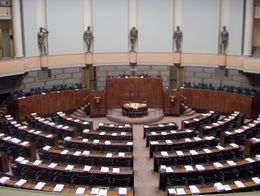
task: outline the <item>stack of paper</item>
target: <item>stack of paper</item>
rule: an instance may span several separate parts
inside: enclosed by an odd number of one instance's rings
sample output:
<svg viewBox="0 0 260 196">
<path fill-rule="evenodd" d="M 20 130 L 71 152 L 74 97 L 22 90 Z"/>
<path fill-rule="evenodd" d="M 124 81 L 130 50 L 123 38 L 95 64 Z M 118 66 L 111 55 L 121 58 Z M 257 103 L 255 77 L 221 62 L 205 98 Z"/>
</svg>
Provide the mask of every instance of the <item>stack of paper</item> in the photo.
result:
<svg viewBox="0 0 260 196">
<path fill-rule="evenodd" d="M 157 135 L 157 133 L 155 132 L 151 132 L 152 135 Z"/>
<path fill-rule="evenodd" d="M 113 168 L 112 171 L 112 173 L 119 174 L 120 172 L 120 168 Z"/>
<path fill-rule="evenodd" d="M 123 126 L 121 125 L 117 126 L 120 128 L 123 128 Z"/>
<path fill-rule="evenodd" d="M 112 157 L 112 153 L 107 153 L 106 156 L 106 158 L 111 158 Z"/>
<path fill-rule="evenodd" d="M 120 187 L 118 191 L 119 196 L 127 195 L 127 188 L 122 188 Z"/>
<path fill-rule="evenodd" d="M 10 178 L 5 176 L 3 177 L 1 177 L 0 180 L 0 184 L 5 184 Z"/>
<path fill-rule="evenodd" d="M 81 151 L 77 151 L 72 155 L 79 156 L 81 153 Z"/>
<path fill-rule="evenodd" d="M 16 162 L 20 162 L 24 160 L 26 158 L 22 157 L 19 157 L 15 159 Z"/>
<path fill-rule="evenodd" d="M 160 127 L 164 127 L 164 125 L 162 124 L 157 125 Z"/>
<path fill-rule="evenodd" d="M 164 131 L 160 133 L 163 135 L 167 135 L 167 132 Z"/>
<path fill-rule="evenodd" d="M 210 140 L 212 140 L 216 138 L 213 136 L 206 136 L 205 139 Z"/>
<path fill-rule="evenodd" d="M 84 128 L 83 133 L 87 134 L 90 130 L 89 129 L 85 129 Z"/>
<path fill-rule="evenodd" d="M 174 170 L 170 167 L 166 167 L 166 172 L 168 173 L 172 173 L 173 171 Z"/>
<path fill-rule="evenodd" d="M 73 165 L 67 165 L 65 168 L 65 170 L 70 171 L 72 171 L 74 167 Z"/>
<path fill-rule="evenodd" d="M 229 191 L 232 190 L 230 186 L 228 185 L 224 185 L 224 189 L 225 191 Z"/>
<path fill-rule="evenodd" d="M 100 172 L 103 173 L 108 173 L 109 172 L 109 168 L 107 167 L 101 167 L 101 168 Z"/>
<path fill-rule="evenodd" d="M 172 144 L 172 141 L 170 140 L 165 140 L 166 144 Z"/>
<path fill-rule="evenodd" d="M 177 133 L 177 132 L 173 130 L 169 131 L 174 134 Z"/>
<path fill-rule="evenodd" d="M 114 124 L 109 124 L 109 127 L 114 127 Z"/>
<path fill-rule="evenodd" d="M 65 137 L 64 140 L 69 141 L 71 140 L 71 137 Z"/>
<path fill-rule="evenodd" d="M 75 194 L 79 195 L 83 195 L 85 191 L 85 188 L 81 187 L 78 187 L 75 193 Z"/>
<path fill-rule="evenodd" d="M 224 187 L 222 183 L 219 182 L 214 184 L 214 188 L 219 192 L 224 191 Z"/>
<path fill-rule="evenodd" d="M 222 164 L 218 162 L 214 162 L 213 164 L 216 169 L 219 169 L 223 167 L 223 165 Z"/>
<path fill-rule="evenodd" d="M 185 132 L 189 133 L 194 132 L 192 130 L 188 129 L 186 129 Z"/>
<path fill-rule="evenodd" d="M 111 145 L 111 141 L 107 140 L 106 142 L 105 140 L 105 145 Z"/>
<path fill-rule="evenodd" d="M 244 188 L 246 186 L 240 181 L 235 181 L 234 184 L 239 188 Z"/>
<path fill-rule="evenodd" d="M 63 189 L 64 185 L 62 184 L 58 184 L 54 187 L 53 191 L 56 192 L 61 192 Z"/>
<path fill-rule="evenodd" d="M 85 165 L 83 169 L 83 171 L 89 172 L 91 170 L 91 166 Z"/>
<path fill-rule="evenodd" d="M 176 195 L 176 192 L 174 188 L 168 188 L 168 194 L 171 195 Z"/>
<path fill-rule="evenodd" d="M 97 194 L 100 196 L 107 196 L 107 191 L 108 193 L 107 189 L 100 189 L 99 193 Z"/>
<path fill-rule="evenodd" d="M 230 162 L 228 159 L 227 164 L 232 167 L 236 166 L 236 163 L 234 161 L 230 160 Z"/>
<path fill-rule="evenodd" d="M 57 165 L 57 163 L 52 163 L 48 165 L 48 168 L 55 168 Z"/>
<path fill-rule="evenodd" d="M 117 136 L 117 133 L 113 132 L 112 135 L 113 136 Z"/>
<path fill-rule="evenodd" d="M 125 124 L 125 127 L 130 127 L 130 124 Z"/>
<path fill-rule="evenodd" d="M 87 143 L 88 141 L 88 139 L 84 138 L 83 137 L 82 142 Z"/>
<path fill-rule="evenodd" d="M 209 126 L 206 126 L 203 128 L 207 129 L 211 129 L 213 127 Z"/>
<path fill-rule="evenodd" d="M 200 120 L 196 118 L 192 119 L 197 122 L 200 121 Z"/>
<path fill-rule="evenodd" d="M 133 142 L 127 142 L 127 145 L 133 145 Z"/>
<path fill-rule="evenodd" d="M 47 183 L 43 182 L 39 182 L 35 185 L 34 189 L 38 190 L 42 190 L 42 189 L 45 185 Z"/>
<path fill-rule="evenodd" d="M 211 153 L 212 151 L 206 148 L 202 150 L 206 153 Z"/>
<path fill-rule="evenodd" d="M 205 167 L 201 165 L 199 165 L 199 164 L 194 166 L 200 171 L 204 171 L 205 169 Z"/>
<path fill-rule="evenodd" d="M 144 128 L 149 128 L 149 126 L 148 125 L 144 125 Z"/>
<path fill-rule="evenodd" d="M 69 151 L 68 150 L 64 150 L 59 154 L 67 154 Z"/>
<path fill-rule="evenodd" d="M 105 135 L 105 132 L 103 131 L 98 134 L 100 135 Z"/>
<path fill-rule="evenodd" d="M 99 126 L 104 126 L 104 124 L 103 123 L 99 123 Z"/>
<path fill-rule="evenodd" d="M 181 151 L 176 151 L 176 154 L 179 156 L 184 156 L 184 153 Z"/>
<path fill-rule="evenodd" d="M 99 188 L 92 188 L 90 194 L 93 195 L 98 195 L 99 193 Z"/>
<path fill-rule="evenodd" d="M 258 177 L 252 177 L 252 179 L 255 183 L 255 184 L 259 185 L 260 183 L 260 178 Z"/>
<path fill-rule="evenodd" d="M 118 157 L 124 157 L 125 155 L 125 153 L 123 152 L 119 152 L 118 155 Z"/>
<path fill-rule="evenodd" d="M 245 160 L 251 163 L 254 162 L 256 161 L 250 158 L 246 158 Z"/>
<path fill-rule="evenodd" d="M 185 138 L 185 140 L 184 138 L 185 142 L 189 142 L 193 141 L 189 138 Z"/>
<path fill-rule="evenodd" d="M 198 152 L 195 150 L 190 150 L 190 153 L 193 155 L 198 155 Z"/>
<path fill-rule="evenodd" d="M 192 194 L 199 194 L 200 192 L 198 188 L 196 187 L 198 186 L 193 185 L 189 186 L 189 187 Z"/>
<path fill-rule="evenodd" d="M 194 140 L 199 141 L 202 139 L 199 137 L 194 137 Z"/>
<path fill-rule="evenodd" d="M 153 145 L 159 144 L 159 142 L 157 141 L 150 141 L 150 144 Z"/>
<path fill-rule="evenodd" d="M 99 142 L 98 138 L 97 140 L 96 138 L 93 142 L 93 144 L 98 144 Z"/>
<path fill-rule="evenodd" d="M 163 157 L 168 158 L 169 156 L 167 151 L 161 151 L 162 158 Z"/>
<path fill-rule="evenodd" d="M 83 150 L 82 155 L 86 156 L 89 156 L 90 152 L 91 151 L 84 151 Z"/>
<path fill-rule="evenodd" d="M 121 132 L 121 135 L 126 135 L 126 132 Z"/>
<path fill-rule="evenodd" d="M 41 164 L 42 161 L 40 160 L 35 160 L 33 163 L 33 165 L 37 166 Z"/>
<path fill-rule="evenodd" d="M 225 148 L 219 145 L 215 147 L 220 150 L 224 150 Z"/>
<path fill-rule="evenodd" d="M 26 164 L 30 161 L 26 160 L 23 160 L 19 163 L 24 164 Z"/>
<path fill-rule="evenodd" d="M 174 126 L 176 124 L 172 123 L 168 123 L 169 126 Z"/>
<path fill-rule="evenodd" d="M 239 148 L 239 146 L 237 144 L 233 143 L 232 143 L 229 145 L 235 148 Z"/>
<path fill-rule="evenodd" d="M 193 167 L 189 165 L 185 165 L 184 167 L 187 173 L 188 172 L 192 172 L 193 171 Z"/>
<path fill-rule="evenodd" d="M 15 186 L 21 187 L 22 186 L 28 181 L 24 179 L 21 179 L 15 183 Z"/>
<path fill-rule="evenodd" d="M 177 188 L 176 191 L 177 195 L 186 195 L 186 193 L 184 189 L 185 188 Z"/>
</svg>

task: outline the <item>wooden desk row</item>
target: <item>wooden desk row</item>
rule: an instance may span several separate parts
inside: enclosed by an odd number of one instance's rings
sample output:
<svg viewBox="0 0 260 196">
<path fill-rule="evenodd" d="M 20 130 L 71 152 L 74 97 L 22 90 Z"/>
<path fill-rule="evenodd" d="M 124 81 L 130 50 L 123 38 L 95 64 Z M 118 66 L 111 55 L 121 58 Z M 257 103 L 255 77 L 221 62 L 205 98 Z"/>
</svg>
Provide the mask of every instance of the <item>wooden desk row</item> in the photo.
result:
<svg viewBox="0 0 260 196">
<path fill-rule="evenodd" d="M 52 117 L 53 121 L 57 121 L 60 122 L 58 121 L 62 122 L 57 124 L 64 124 L 70 126 L 76 127 L 79 129 L 77 130 L 89 129 L 93 129 L 93 122 L 91 121 L 87 121 L 71 117 L 70 115 L 66 114 L 63 112 L 58 112 L 53 116 Z"/>
<path fill-rule="evenodd" d="M 252 138 L 245 143 L 245 156 L 250 156 L 251 154 L 255 154 L 260 152 L 260 137 L 256 138 Z"/>
<path fill-rule="evenodd" d="M 192 158 L 195 163 L 194 159 L 198 159 L 201 163 L 205 160 L 201 157 L 209 156 L 213 156 L 218 154 L 227 153 L 231 152 L 235 154 L 238 153 L 238 154 L 242 154 L 243 153 L 239 153 L 244 149 L 242 149 L 236 144 L 228 144 L 230 145 L 223 146 L 219 145 L 214 147 L 201 149 L 195 150 L 194 149 L 181 151 L 182 150 L 176 151 L 168 151 L 154 152 L 154 171 L 158 171 L 159 166 L 160 167 L 159 162 L 163 163 L 163 165 L 173 165 L 175 159 L 180 159 L 181 166 L 186 164 L 184 160 L 188 158 Z M 231 155 L 230 157 L 226 157 L 228 158 L 232 158 Z"/>
<path fill-rule="evenodd" d="M 207 113 L 203 113 L 193 118 L 183 120 L 182 123 L 182 128 L 192 128 L 197 130 L 202 125 L 208 124 L 217 121 L 220 115 L 218 113 L 214 111 L 210 111 Z"/>
<path fill-rule="evenodd" d="M 160 140 L 173 139 L 178 139 L 188 137 L 193 137 L 199 134 L 195 131 L 190 129 L 180 129 L 176 131 L 174 130 L 156 131 L 147 131 L 146 136 L 146 147 L 148 147 L 150 141 Z"/>
<path fill-rule="evenodd" d="M 121 133 L 120 131 L 114 132 L 108 131 L 92 130 L 86 129 L 82 131 L 82 137 L 91 139 L 95 139 L 112 140 L 133 140 L 133 136 L 132 132 L 126 132 L 122 131 Z"/>
<path fill-rule="evenodd" d="M 110 131 L 114 132 L 115 131 L 119 131 L 132 132 L 132 128 L 133 129 L 131 125 L 129 124 L 119 125 L 121 124 L 105 123 L 99 123 L 98 126 L 97 130 L 104 131 Z"/>
<path fill-rule="evenodd" d="M 116 141 L 104 140 L 100 140 L 96 139 L 92 140 L 84 138 L 83 139 L 79 138 L 75 138 L 68 137 L 64 138 L 64 146 L 68 148 L 91 150 L 114 151 L 112 150 L 116 151 L 121 152 L 119 151 L 126 152 L 132 152 L 133 150 L 133 142 L 131 141 Z"/>
<path fill-rule="evenodd" d="M 201 136 L 209 134 L 212 130 L 221 129 L 226 126 L 233 124 L 231 123 L 236 123 L 237 120 L 241 120 L 242 117 L 242 121 L 240 121 L 241 126 L 244 120 L 243 114 L 242 114 L 239 112 L 233 112 L 233 113 L 228 116 L 227 116 L 216 122 L 214 122 L 208 125 L 202 126 L 200 127 L 199 131 L 199 135 Z"/>
<path fill-rule="evenodd" d="M 89 94 L 89 90 L 87 89 L 82 89 L 78 90 L 73 90 L 59 91 L 30 96 L 28 97 L 9 100 L 7 107 L 8 109 L 8 113 L 12 114 L 16 120 L 24 120 L 26 116 L 27 116 L 34 112 L 38 113 L 40 115 L 45 115 L 60 111 L 67 111 L 75 109 L 81 106 L 85 97 Z"/>
<path fill-rule="evenodd" d="M 26 180 L 19 178 L 2 174 L 1 176 L 0 174 L 0 185 L 2 186 L 6 186 L 16 188 L 27 189 L 36 191 L 53 192 L 59 192 L 64 194 L 79 195 L 97 195 L 101 194 L 109 196 L 116 196 L 120 195 L 133 196 L 134 192 L 133 188 L 127 187 L 118 188 L 116 187 L 101 187 L 81 186 L 69 185 L 50 183 L 32 180 Z"/>
<path fill-rule="evenodd" d="M 74 164 L 86 164 L 86 165 L 90 163 L 95 165 L 99 165 L 100 160 L 101 160 L 107 164 L 112 164 L 109 166 L 133 166 L 133 154 L 130 152 L 109 152 L 95 151 L 91 151 L 83 150 L 85 151 L 66 149 L 62 148 L 58 148 L 47 146 L 45 146 L 39 153 L 41 159 L 46 160 L 51 160 L 59 162 L 67 162 Z"/>
<path fill-rule="evenodd" d="M 201 110 L 211 110 L 216 111 L 222 113 L 231 113 L 234 111 L 239 111 L 244 114 L 249 118 L 253 118 L 259 115 L 260 101 L 260 96 L 258 95 L 253 96 L 249 95 L 240 94 L 221 91 L 213 90 L 209 90 L 190 88 L 181 88 L 180 91 L 182 95 L 186 98 L 186 104 L 187 104 L 194 109 Z"/>
<path fill-rule="evenodd" d="M 58 144 L 58 139 L 57 135 L 53 134 L 50 134 L 46 132 L 38 130 L 28 128 L 26 125 L 18 124 L 17 121 L 14 121 L 13 118 L 5 118 L 5 120 L 1 122 L 2 127 L 4 132 L 8 135 L 12 132 L 14 131 L 16 132 L 11 134 L 13 134 L 20 136 L 24 138 L 31 138 L 30 142 L 35 142 L 38 147 L 40 146 L 49 144 L 50 145 L 57 146 Z M 36 142 L 37 140 L 37 144 Z"/>
<path fill-rule="evenodd" d="M 175 150 L 178 148 L 184 149 L 187 148 L 191 149 L 192 148 L 198 148 L 205 145 L 210 146 L 214 146 L 218 143 L 218 139 L 212 136 L 207 136 L 205 137 L 201 137 L 185 138 L 174 140 L 164 140 L 150 141 L 150 158 L 152 158 L 155 151 L 168 151 Z"/>
<path fill-rule="evenodd" d="M 238 168 L 245 166 L 259 167 L 260 165 L 260 159 L 259 155 L 257 155 L 259 156 L 242 159 L 235 161 L 230 160 L 225 162 L 216 162 L 212 164 L 205 165 L 187 165 L 179 167 L 173 167 L 161 166 L 160 171 L 160 178 L 159 185 L 160 189 L 164 189 L 166 187 L 167 183 L 167 179 L 173 177 L 171 176 L 178 177 L 185 177 L 195 175 L 199 175 L 203 176 L 207 173 L 212 173 L 229 169 Z"/>
<path fill-rule="evenodd" d="M 4 145 L 0 145 L 2 146 L 0 147 L 5 149 L 5 152 L 7 152 L 7 149 L 10 147 L 13 149 L 10 151 L 11 155 L 15 157 L 19 156 L 19 153 L 22 149 L 26 154 L 26 155 L 30 157 L 33 161 L 36 157 L 36 147 L 34 143 L 30 143 L 29 141 L 24 141 L 17 138 L 5 135 L 4 133 L 0 133 L 0 143 Z"/>
<path fill-rule="evenodd" d="M 177 130 L 178 128 L 177 124 L 174 122 L 168 122 L 164 123 L 160 123 L 152 124 L 144 125 L 143 128 L 144 130 L 143 135 L 145 139 L 146 136 L 146 132 L 157 131 L 173 130 Z"/>
<path fill-rule="evenodd" d="M 252 178 L 244 181 L 241 181 L 237 180 L 232 182 L 226 183 L 219 182 L 212 185 L 198 186 L 192 185 L 188 187 L 180 188 L 168 187 L 167 190 L 167 194 L 168 196 L 179 195 L 193 195 L 212 194 L 225 193 L 238 192 L 247 191 L 258 188 L 259 189 L 260 184 L 260 180 L 257 176 Z"/>
<path fill-rule="evenodd" d="M 229 140 L 231 138 L 235 139 L 234 140 L 242 134 L 246 134 L 252 130 L 253 130 L 254 133 L 252 134 L 256 135 L 260 132 L 259 127 L 260 129 L 260 121 L 258 120 L 252 120 L 243 126 L 239 128 L 232 131 L 226 131 L 221 133 L 220 138 L 220 144 L 224 144 L 228 142 L 226 141 Z M 235 140 L 234 142 L 236 142 Z"/>
</svg>

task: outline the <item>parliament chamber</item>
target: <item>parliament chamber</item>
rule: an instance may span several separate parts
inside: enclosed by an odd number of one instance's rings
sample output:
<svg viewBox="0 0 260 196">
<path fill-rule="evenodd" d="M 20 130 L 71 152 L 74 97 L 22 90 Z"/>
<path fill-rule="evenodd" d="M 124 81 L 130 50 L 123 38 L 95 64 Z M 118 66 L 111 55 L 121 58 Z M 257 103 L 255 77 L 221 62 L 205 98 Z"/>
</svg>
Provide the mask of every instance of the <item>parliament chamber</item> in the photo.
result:
<svg viewBox="0 0 260 196">
<path fill-rule="evenodd" d="M 259 195 L 260 191 L 260 17 L 260 0 L 127 0 L 0 0 L 0 195 L 10 196 L 17 194 L 29 196 L 55 195 L 138 196 L 207 195 Z"/>
</svg>

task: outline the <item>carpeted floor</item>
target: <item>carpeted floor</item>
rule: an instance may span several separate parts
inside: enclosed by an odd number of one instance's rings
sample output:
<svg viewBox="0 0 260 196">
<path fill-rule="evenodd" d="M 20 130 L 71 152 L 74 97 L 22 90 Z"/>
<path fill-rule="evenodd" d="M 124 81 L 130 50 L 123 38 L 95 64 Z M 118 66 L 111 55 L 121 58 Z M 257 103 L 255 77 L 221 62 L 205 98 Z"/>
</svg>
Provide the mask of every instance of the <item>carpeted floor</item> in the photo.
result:
<svg viewBox="0 0 260 196">
<path fill-rule="evenodd" d="M 165 191 L 161 191 L 158 189 L 159 181 L 159 174 L 153 171 L 153 158 L 149 158 L 149 148 L 145 146 L 145 139 L 143 139 L 143 124 L 138 124 L 134 125 L 133 124 L 134 150 L 134 183 L 135 195 L 138 196 L 165 196 L 166 192 Z M 157 122 L 168 122 L 172 121 L 178 124 L 180 129 L 181 125 L 181 121 L 184 119 L 188 119 L 199 114 L 197 113 L 192 116 L 186 117 L 165 117 L 160 121 Z M 94 129 L 96 129 L 99 123 L 102 122 L 111 122 L 105 118 L 86 118 L 89 120 L 93 121 L 93 125 Z"/>
</svg>

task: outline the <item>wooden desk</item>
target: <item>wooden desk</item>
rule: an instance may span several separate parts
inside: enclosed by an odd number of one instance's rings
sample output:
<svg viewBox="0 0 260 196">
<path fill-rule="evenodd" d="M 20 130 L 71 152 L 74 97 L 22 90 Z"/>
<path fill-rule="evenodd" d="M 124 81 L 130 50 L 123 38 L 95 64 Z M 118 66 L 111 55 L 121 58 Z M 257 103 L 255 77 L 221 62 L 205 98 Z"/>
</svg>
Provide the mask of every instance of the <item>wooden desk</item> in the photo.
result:
<svg viewBox="0 0 260 196">
<path fill-rule="evenodd" d="M 87 89 L 82 89 L 78 90 L 71 90 L 52 92 L 45 94 L 31 96 L 20 99 L 13 99 L 9 101 L 7 106 L 8 110 L 8 113 L 12 114 L 16 120 L 24 120 L 26 116 L 30 114 L 35 112 L 39 114 L 40 115 L 45 115 L 56 112 L 61 111 L 66 111 L 73 110 L 79 107 L 83 104 L 83 99 L 89 94 L 89 90 Z"/>
<path fill-rule="evenodd" d="M 249 140 L 245 143 L 245 150 L 244 155 L 246 156 L 250 156 L 252 153 L 253 147 L 254 149 L 254 145 L 256 145 L 260 143 L 260 138 L 253 138 Z"/>
<path fill-rule="evenodd" d="M 177 167 L 171 167 L 173 170 L 173 172 L 166 172 L 166 169 L 160 169 L 160 178 L 159 187 L 160 189 L 164 189 L 167 183 L 167 178 L 172 176 L 177 177 L 185 177 L 195 175 L 205 175 L 206 173 L 213 172 L 230 169 L 234 168 L 238 168 L 242 166 L 246 166 L 248 165 L 255 166 L 259 164 L 260 162 L 257 158 L 253 157 L 250 158 L 255 162 L 250 162 L 244 159 L 238 160 L 239 161 L 234 161 L 236 165 L 234 166 L 230 166 L 228 163 L 224 162 L 219 162 L 224 166 L 220 168 L 216 168 L 213 164 L 205 165 L 203 165 L 205 169 L 206 170 L 201 171 L 196 168 L 195 165 L 191 165 L 191 166 L 193 170 L 188 172 L 184 167 L 185 166 Z"/>
<path fill-rule="evenodd" d="M 146 132 L 157 131 L 173 130 L 177 130 L 178 129 L 178 125 L 174 122 L 168 122 L 166 123 L 159 123 L 144 125 L 143 128 L 144 128 L 143 135 L 145 139 L 146 136 Z"/>
<path fill-rule="evenodd" d="M 223 113 L 231 113 L 234 111 L 239 111 L 244 114 L 247 116 L 245 117 L 251 118 L 255 117 L 259 114 L 260 110 L 260 96 L 258 95 L 255 96 L 232 93 L 214 90 L 209 90 L 189 88 L 181 88 L 180 91 L 182 95 L 186 98 L 186 103 L 191 107 L 194 109 L 203 110 L 212 110 Z"/>
<path fill-rule="evenodd" d="M 137 101 L 146 101 L 148 105 L 149 108 L 162 108 L 163 104 L 163 94 L 162 79 L 159 77 L 150 77 L 146 78 L 136 77 L 129 77 L 127 78 L 107 78 L 106 83 L 106 99 L 107 107 L 108 109 L 113 108 L 121 108 L 122 104 L 126 101 L 132 102 Z"/>
<path fill-rule="evenodd" d="M 119 194 L 119 188 L 115 187 L 102 187 L 94 186 L 96 187 L 88 186 L 75 186 L 65 185 L 63 189 L 60 192 L 64 194 L 67 194 L 76 195 L 77 188 L 80 187 L 85 188 L 84 195 L 90 195 L 92 188 L 96 188 L 105 189 L 108 191 L 107 194 L 109 196 L 118 196 Z M 4 177 L 8 177 L 9 179 L 2 185 L 7 186 L 14 188 L 19 189 L 15 184 L 20 180 L 20 178 L 16 178 L 12 176 L 2 175 L 0 175 L 0 178 Z M 23 185 L 19 188 L 33 190 L 37 191 L 35 188 L 35 187 L 39 181 L 35 181 L 32 180 L 28 181 Z M 53 183 L 46 183 L 42 189 L 41 190 L 41 191 L 48 192 L 54 192 L 54 189 L 57 184 Z M 132 196 L 134 195 L 134 191 L 133 188 L 127 187 L 127 196 Z M 36 191 L 35 194 L 37 193 Z"/>
<path fill-rule="evenodd" d="M 129 124 L 123 124 L 125 125 L 120 124 L 104 123 L 99 123 L 97 130 L 108 131 L 115 132 L 113 131 L 118 131 L 122 132 L 123 131 L 128 132 L 132 132 L 132 128 L 133 129 L 131 125 Z"/>
<path fill-rule="evenodd" d="M 94 161 L 90 165 L 101 165 L 98 160 L 106 160 L 108 164 L 110 160 L 112 164 L 108 166 L 114 166 L 129 167 L 129 166 L 133 167 L 133 153 L 129 152 L 116 152 L 110 151 L 112 152 L 94 151 L 87 151 L 73 150 L 61 148 L 57 148 L 51 147 L 50 149 L 46 150 L 42 149 L 39 154 L 41 158 L 45 160 L 50 160 L 47 158 L 51 156 L 49 155 L 55 155 L 53 156 L 52 157 L 52 161 L 62 162 L 59 160 L 63 159 L 62 163 L 63 162 L 65 162 L 73 164 L 78 164 L 78 160 L 83 158 L 87 158 L 85 163 L 80 163 L 82 164 L 89 165 L 89 163 L 86 163 L 90 160 Z M 64 154 L 65 149 L 67 152 Z M 109 153 L 112 156 L 108 156 Z M 123 154 L 124 156 L 121 155 Z M 55 159 L 56 156 L 56 161 Z"/>
<path fill-rule="evenodd" d="M 247 191 L 251 189 L 253 189 L 260 186 L 259 184 L 257 184 L 252 180 L 249 179 L 241 182 L 246 186 L 239 188 L 234 182 L 232 183 L 223 183 L 226 185 L 230 185 L 228 186 L 232 189 L 227 191 L 224 190 L 220 192 L 213 186 L 212 185 L 200 186 L 196 187 L 199 189 L 199 195 L 206 194 L 216 194 L 223 193 L 223 194 L 232 192 L 236 192 Z M 184 195 L 194 195 L 189 187 L 185 186 L 186 187 L 183 187 L 186 194 Z M 168 196 L 177 195 L 175 194 L 171 194 L 169 193 L 171 188 L 173 187 L 168 187 L 167 190 L 167 194 Z M 176 192 L 176 189 L 175 190 Z"/>
<path fill-rule="evenodd" d="M 82 137 L 84 138 L 95 139 L 112 140 L 126 140 L 131 141 L 133 140 L 133 136 L 132 132 L 121 132 L 119 131 L 115 132 L 107 131 L 91 130 L 90 130 L 87 129 L 82 131 Z"/>
</svg>

